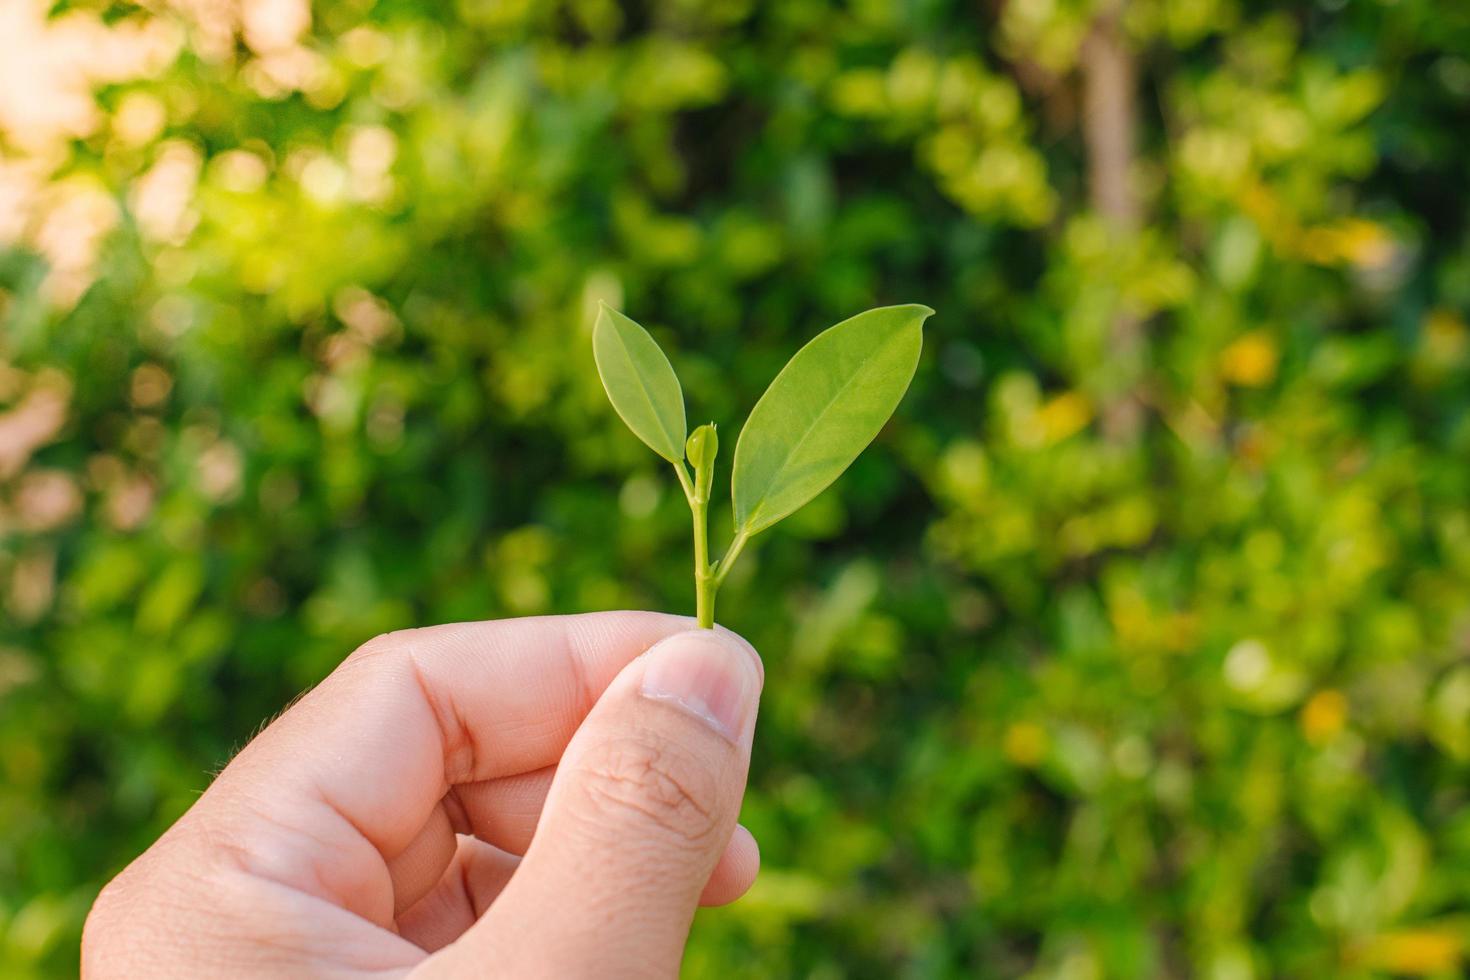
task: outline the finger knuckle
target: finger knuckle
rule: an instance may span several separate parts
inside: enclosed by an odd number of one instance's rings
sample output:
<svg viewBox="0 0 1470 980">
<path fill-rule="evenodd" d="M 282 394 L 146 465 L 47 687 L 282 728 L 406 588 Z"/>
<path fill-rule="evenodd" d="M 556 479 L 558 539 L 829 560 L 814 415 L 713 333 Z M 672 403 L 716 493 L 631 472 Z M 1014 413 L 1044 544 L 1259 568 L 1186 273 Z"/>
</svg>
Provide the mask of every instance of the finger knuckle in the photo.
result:
<svg viewBox="0 0 1470 980">
<path fill-rule="evenodd" d="M 715 834 L 719 825 L 720 787 L 712 772 L 689 753 L 675 746 L 661 745 L 645 739 L 629 738 L 606 742 L 587 754 L 579 766 L 582 778 L 578 781 L 587 799 L 594 819 L 625 830 L 629 823 L 655 827 L 674 840 L 702 846 Z"/>
</svg>

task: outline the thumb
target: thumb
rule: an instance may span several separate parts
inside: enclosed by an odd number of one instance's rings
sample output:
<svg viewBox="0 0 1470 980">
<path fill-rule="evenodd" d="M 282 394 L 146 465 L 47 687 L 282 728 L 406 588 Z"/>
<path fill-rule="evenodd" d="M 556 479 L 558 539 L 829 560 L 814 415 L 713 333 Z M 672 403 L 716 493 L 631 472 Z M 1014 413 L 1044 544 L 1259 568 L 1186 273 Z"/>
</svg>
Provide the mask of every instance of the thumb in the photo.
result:
<svg viewBox="0 0 1470 980">
<path fill-rule="evenodd" d="M 754 649 L 733 633 L 699 629 L 668 637 L 625 668 L 604 693 L 568 745 L 550 789 L 533 841 L 515 876 L 482 919 L 449 951 L 453 966 L 517 977 L 676 976 L 699 896 L 732 836 L 743 796 L 763 671 Z"/>
</svg>

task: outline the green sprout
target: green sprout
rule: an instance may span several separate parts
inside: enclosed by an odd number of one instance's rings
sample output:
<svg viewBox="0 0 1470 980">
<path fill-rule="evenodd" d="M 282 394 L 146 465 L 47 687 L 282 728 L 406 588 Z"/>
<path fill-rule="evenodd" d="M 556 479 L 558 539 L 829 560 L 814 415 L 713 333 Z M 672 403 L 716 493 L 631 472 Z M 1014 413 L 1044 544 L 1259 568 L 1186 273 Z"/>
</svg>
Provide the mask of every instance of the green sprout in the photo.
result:
<svg viewBox="0 0 1470 980">
<path fill-rule="evenodd" d="M 715 424 L 701 425 L 688 435 L 682 388 L 667 357 L 649 333 L 629 317 L 603 304 L 593 329 L 593 350 L 600 377 L 614 409 L 636 436 L 673 466 L 692 512 L 696 613 L 699 626 L 713 629 L 715 596 L 749 539 L 802 507 L 835 481 L 876 436 L 897 407 L 913 377 L 922 345 L 922 324 L 935 311 L 917 304 L 877 308 L 854 316 L 820 333 L 792 357 L 754 406 L 736 444 L 731 485 L 735 533 L 722 559 L 709 561 L 708 514 L 718 442 Z"/>
</svg>

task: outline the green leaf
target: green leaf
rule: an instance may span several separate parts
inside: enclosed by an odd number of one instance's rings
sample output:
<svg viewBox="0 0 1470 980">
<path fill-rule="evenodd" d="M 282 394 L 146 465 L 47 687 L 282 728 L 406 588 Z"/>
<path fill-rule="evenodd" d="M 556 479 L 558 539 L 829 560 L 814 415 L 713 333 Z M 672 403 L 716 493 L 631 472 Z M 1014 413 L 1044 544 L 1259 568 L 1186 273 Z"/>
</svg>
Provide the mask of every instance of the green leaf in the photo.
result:
<svg viewBox="0 0 1470 980">
<path fill-rule="evenodd" d="M 649 333 L 633 320 L 603 304 L 593 329 L 594 356 L 603 385 L 614 408 L 635 435 L 661 456 L 675 464 L 683 459 L 687 426 L 681 387 L 669 360 Z"/>
<path fill-rule="evenodd" d="M 897 406 L 913 377 L 922 345 L 922 323 L 934 311 L 920 304 L 871 309 L 821 332 L 789 361 L 754 407 L 738 439 L 733 464 L 732 491 L 737 533 L 750 535 L 772 525 L 811 500 L 834 481 L 876 436 Z"/>
</svg>

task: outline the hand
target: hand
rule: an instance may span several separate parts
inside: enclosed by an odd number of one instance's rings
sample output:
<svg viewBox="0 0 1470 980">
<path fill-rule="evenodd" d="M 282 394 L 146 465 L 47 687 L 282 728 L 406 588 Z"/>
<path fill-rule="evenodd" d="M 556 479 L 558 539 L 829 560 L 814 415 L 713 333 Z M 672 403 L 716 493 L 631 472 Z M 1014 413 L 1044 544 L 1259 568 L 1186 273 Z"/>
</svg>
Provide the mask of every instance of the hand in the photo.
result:
<svg viewBox="0 0 1470 980">
<path fill-rule="evenodd" d="M 752 647 L 726 631 L 691 630 L 688 618 L 623 612 L 450 625 L 389 634 L 365 645 L 249 744 L 179 821 L 102 891 L 85 925 L 82 972 L 88 976 L 386 975 L 544 977 L 675 976 L 696 905 L 733 901 L 750 886 L 759 864 L 755 841 L 736 821 L 743 794 L 763 670 Z"/>
</svg>

